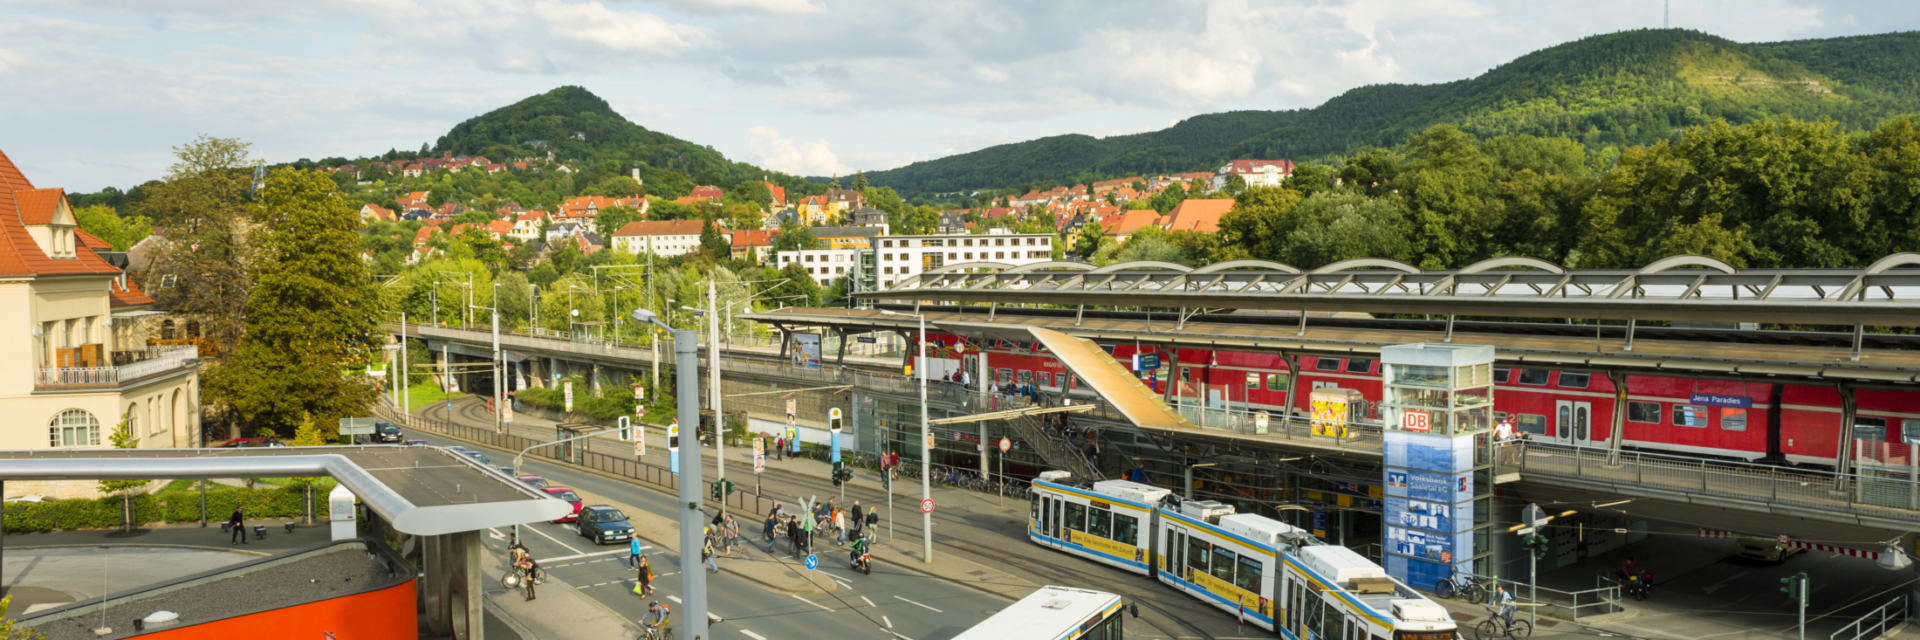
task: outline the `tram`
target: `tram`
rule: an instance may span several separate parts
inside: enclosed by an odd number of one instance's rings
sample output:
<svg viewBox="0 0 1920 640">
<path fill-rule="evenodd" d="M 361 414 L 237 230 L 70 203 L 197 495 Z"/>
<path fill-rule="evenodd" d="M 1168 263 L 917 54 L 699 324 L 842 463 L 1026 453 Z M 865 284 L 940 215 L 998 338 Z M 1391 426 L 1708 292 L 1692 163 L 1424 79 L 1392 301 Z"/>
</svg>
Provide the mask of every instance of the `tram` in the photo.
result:
<svg viewBox="0 0 1920 640">
<path fill-rule="evenodd" d="M 1048 471 L 1035 481 L 1027 536 L 1036 544 L 1156 579 L 1167 586 L 1226 611 L 1243 621 L 1291 639 L 1320 638 L 1339 640 L 1452 640 L 1457 627 L 1445 609 L 1388 575 L 1383 568 L 1345 547 L 1324 544 L 1300 528 L 1257 515 L 1235 513 L 1233 507 L 1213 501 L 1183 501 L 1167 490 L 1125 481 L 1100 481 L 1087 488 L 1071 485 L 1065 472 Z"/>
<path fill-rule="evenodd" d="M 954 640 L 1123 640 L 1122 597 L 1114 594 L 1062 586 L 1046 586 L 1025 597 L 957 636 Z"/>
</svg>

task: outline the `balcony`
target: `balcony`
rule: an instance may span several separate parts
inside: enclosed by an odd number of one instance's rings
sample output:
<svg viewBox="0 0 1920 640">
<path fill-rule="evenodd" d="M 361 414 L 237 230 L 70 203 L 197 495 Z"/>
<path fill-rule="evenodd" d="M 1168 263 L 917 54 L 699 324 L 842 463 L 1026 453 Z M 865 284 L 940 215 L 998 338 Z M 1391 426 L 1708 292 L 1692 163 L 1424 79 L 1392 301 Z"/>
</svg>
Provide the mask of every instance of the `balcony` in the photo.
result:
<svg viewBox="0 0 1920 640">
<path fill-rule="evenodd" d="M 155 347 L 137 351 L 120 351 L 112 353 L 113 366 L 36 368 L 35 390 L 71 390 L 115 388 L 124 384 L 154 376 L 192 368 L 198 365 L 198 348 L 192 345 Z"/>
</svg>

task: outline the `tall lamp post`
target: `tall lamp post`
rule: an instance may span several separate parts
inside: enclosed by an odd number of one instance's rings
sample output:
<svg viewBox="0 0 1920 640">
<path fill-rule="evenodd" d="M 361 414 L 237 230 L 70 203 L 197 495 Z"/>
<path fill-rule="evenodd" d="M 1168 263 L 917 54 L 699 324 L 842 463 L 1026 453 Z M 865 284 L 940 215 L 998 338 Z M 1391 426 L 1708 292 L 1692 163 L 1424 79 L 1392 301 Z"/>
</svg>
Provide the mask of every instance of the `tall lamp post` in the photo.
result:
<svg viewBox="0 0 1920 640">
<path fill-rule="evenodd" d="M 927 379 L 925 362 L 926 346 L 925 334 L 926 324 L 924 314 L 905 314 L 881 309 L 882 315 L 895 316 L 907 316 L 916 318 L 919 323 L 918 345 L 913 365 L 916 370 L 920 388 L 921 448 L 921 481 L 923 502 L 931 500 L 930 487 L 930 449 L 931 435 L 929 421 L 927 398 Z M 923 507 L 923 562 L 932 564 L 931 512 Z"/>
<path fill-rule="evenodd" d="M 697 425 L 699 412 L 698 369 L 698 330 L 675 330 L 661 321 L 655 313 L 646 309 L 637 309 L 630 315 L 637 323 L 654 325 L 673 333 L 679 421 L 684 425 Z M 703 531 L 705 519 L 701 510 L 702 454 L 698 445 L 679 447 L 681 475 L 678 487 L 678 497 L 683 506 L 679 515 L 680 531 L 680 556 L 683 560 L 699 558 L 704 540 Z M 708 636 L 708 615 L 706 584 L 707 572 L 698 566 L 682 568 L 683 628 L 678 637 L 703 640 Z"/>
<path fill-rule="evenodd" d="M 493 416 L 495 420 L 496 433 L 504 430 L 504 392 L 506 364 L 503 360 L 499 340 L 499 323 L 500 315 L 497 307 L 498 301 L 498 282 L 493 284 L 494 298 L 494 306 L 485 307 L 469 305 L 469 313 L 475 308 L 488 310 L 492 315 L 492 352 L 494 369 L 493 392 Z"/>
</svg>

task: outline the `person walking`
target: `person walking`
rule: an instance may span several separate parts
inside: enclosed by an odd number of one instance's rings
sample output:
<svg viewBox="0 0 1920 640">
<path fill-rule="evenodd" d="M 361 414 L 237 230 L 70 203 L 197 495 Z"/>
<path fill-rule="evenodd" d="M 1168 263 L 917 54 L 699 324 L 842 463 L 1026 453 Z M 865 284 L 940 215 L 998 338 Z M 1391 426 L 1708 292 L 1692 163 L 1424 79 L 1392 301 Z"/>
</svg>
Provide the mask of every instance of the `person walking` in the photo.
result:
<svg viewBox="0 0 1920 640">
<path fill-rule="evenodd" d="M 242 507 L 236 507 L 230 516 L 228 521 L 232 534 L 230 540 L 230 544 L 248 544 L 247 537 L 244 526 L 244 516 Z"/>
<path fill-rule="evenodd" d="M 640 558 L 636 567 L 637 577 L 636 595 L 640 595 L 644 597 L 650 595 L 654 589 L 651 584 L 655 576 L 648 560 L 643 556 Z"/>
<path fill-rule="evenodd" d="M 725 523 L 722 530 L 724 534 L 724 555 L 730 556 L 737 549 L 743 550 L 740 540 L 740 528 L 737 522 L 730 513 L 725 515 Z"/>
<path fill-rule="evenodd" d="M 859 500 L 855 499 L 851 508 L 851 525 L 855 538 L 864 528 L 864 512 Z"/>
<path fill-rule="evenodd" d="M 703 545 L 701 553 L 702 560 L 708 564 L 710 573 L 715 573 L 719 572 L 715 558 L 715 548 L 714 541 L 716 534 L 712 527 L 706 527 L 704 533 Z"/>
<path fill-rule="evenodd" d="M 845 518 L 845 511 L 835 508 L 832 513 L 832 524 L 836 537 L 836 545 L 841 546 L 845 546 L 846 540 L 847 524 Z"/>
<path fill-rule="evenodd" d="M 801 525 L 801 531 L 800 535 L 802 554 L 811 548 L 811 543 L 813 534 L 817 527 L 817 523 L 810 513 L 809 517 L 803 519 Z"/>
<path fill-rule="evenodd" d="M 794 558 L 799 558 L 800 538 L 801 532 L 799 526 L 797 516 L 789 516 L 786 523 L 786 532 L 789 544 L 790 555 Z"/>
<path fill-rule="evenodd" d="M 774 513 L 770 514 L 764 524 L 764 533 L 766 540 L 767 553 L 772 554 L 776 538 L 776 531 L 779 526 L 779 516 L 777 506 Z"/>
<path fill-rule="evenodd" d="M 643 559 L 642 552 L 642 546 L 637 537 L 631 537 L 630 540 L 628 561 L 631 568 L 638 568 Z"/>
</svg>

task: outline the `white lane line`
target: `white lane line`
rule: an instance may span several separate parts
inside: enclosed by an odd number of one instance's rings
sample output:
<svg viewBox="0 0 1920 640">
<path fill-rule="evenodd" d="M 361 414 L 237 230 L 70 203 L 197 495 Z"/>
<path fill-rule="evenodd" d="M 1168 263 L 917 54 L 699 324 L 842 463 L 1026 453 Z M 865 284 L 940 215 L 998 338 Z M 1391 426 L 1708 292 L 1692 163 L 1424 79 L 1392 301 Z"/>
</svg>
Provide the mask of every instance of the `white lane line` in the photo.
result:
<svg viewBox="0 0 1920 640">
<path fill-rule="evenodd" d="M 571 559 L 575 557 L 584 557 L 588 555 L 575 548 L 541 531 L 535 526 L 529 526 L 525 528 L 552 541 L 573 552 L 575 556 L 561 559 Z"/>
<path fill-rule="evenodd" d="M 673 601 L 677 604 L 682 603 L 682 601 L 678 596 L 669 595 L 668 598 Z"/>
<path fill-rule="evenodd" d="M 836 580 L 843 581 L 847 581 L 847 578 L 832 573 L 827 571 L 822 570 L 818 572 L 830 576 Z"/>
<path fill-rule="evenodd" d="M 883 615 L 883 620 L 886 624 L 889 629 L 893 629 L 893 624 L 887 616 Z"/>
<path fill-rule="evenodd" d="M 889 633 L 901 640 L 914 640 L 896 632 L 889 630 Z"/>
<path fill-rule="evenodd" d="M 821 609 L 831 612 L 834 609 L 819 604 L 798 595 L 789 594 L 793 597 L 806 603 Z"/>
<path fill-rule="evenodd" d="M 766 638 L 760 635 L 749 630 L 741 629 L 742 633 L 747 636 L 756 640 L 766 640 Z"/>
<path fill-rule="evenodd" d="M 865 596 L 860 596 L 862 600 L 866 602 L 869 607 L 876 607 L 878 606 Z"/>
<path fill-rule="evenodd" d="M 626 550 L 609 551 L 590 553 L 581 553 L 574 555 L 543 559 L 537 559 L 537 562 L 544 563 L 559 561 L 573 560 L 590 557 L 620 553 L 626 553 Z M 584 562 L 575 564 L 586 564 Z"/>
<path fill-rule="evenodd" d="M 939 613 L 943 613 L 943 611 L 939 609 L 895 595 L 894 597 L 902 601 Z"/>
</svg>

